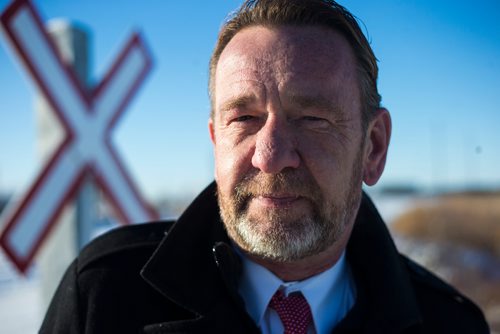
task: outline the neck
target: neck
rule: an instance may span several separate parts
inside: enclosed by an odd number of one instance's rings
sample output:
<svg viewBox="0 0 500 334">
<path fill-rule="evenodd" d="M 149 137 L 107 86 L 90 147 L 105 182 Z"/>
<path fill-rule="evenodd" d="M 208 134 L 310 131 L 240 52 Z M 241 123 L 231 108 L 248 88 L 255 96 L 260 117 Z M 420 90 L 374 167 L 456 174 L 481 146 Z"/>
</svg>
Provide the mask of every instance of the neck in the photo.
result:
<svg viewBox="0 0 500 334">
<path fill-rule="evenodd" d="M 352 224 L 350 224 L 339 239 L 333 244 L 323 251 L 319 253 L 296 261 L 286 262 L 279 262 L 270 260 L 246 253 L 245 255 L 255 262 L 263 266 L 269 270 L 275 275 L 285 282 L 294 281 L 301 281 L 316 275 L 334 266 L 338 261 L 347 245 L 352 229 Z"/>
</svg>

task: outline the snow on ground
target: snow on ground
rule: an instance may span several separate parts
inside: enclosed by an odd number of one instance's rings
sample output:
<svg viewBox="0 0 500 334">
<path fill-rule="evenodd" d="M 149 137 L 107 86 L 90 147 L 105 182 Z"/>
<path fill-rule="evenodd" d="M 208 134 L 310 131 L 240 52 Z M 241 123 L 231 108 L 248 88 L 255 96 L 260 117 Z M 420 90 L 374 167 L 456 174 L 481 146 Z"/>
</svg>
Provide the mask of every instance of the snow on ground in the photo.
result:
<svg viewBox="0 0 500 334">
<path fill-rule="evenodd" d="M 2 250 L 0 248 L 0 333 L 11 334 L 28 334 L 37 332 L 42 320 L 42 314 L 40 296 L 40 281 L 37 276 L 36 269 L 29 272 L 26 277 L 20 275 L 6 258 Z"/>
</svg>

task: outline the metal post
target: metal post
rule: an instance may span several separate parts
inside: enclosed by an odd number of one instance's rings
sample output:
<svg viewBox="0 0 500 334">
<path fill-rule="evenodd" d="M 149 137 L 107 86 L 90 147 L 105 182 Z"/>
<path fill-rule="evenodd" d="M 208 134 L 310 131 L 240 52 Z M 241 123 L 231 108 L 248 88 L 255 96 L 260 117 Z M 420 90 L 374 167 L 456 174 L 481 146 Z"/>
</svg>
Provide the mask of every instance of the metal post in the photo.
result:
<svg viewBox="0 0 500 334">
<path fill-rule="evenodd" d="M 75 257 L 80 249 L 90 240 L 92 231 L 97 215 L 97 207 L 98 193 L 88 175 L 76 199 L 76 203 L 65 208 L 54 231 L 41 250 L 37 261 L 40 273 L 42 294 L 41 300 L 43 304 L 40 309 L 44 313 L 61 278 L 66 268 Z M 47 29 L 65 63 L 74 69 L 83 86 L 88 87 L 89 74 L 88 41 L 88 31 L 81 26 L 62 20 L 52 20 L 47 24 Z M 64 134 L 60 124 L 44 97 L 40 95 L 36 99 L 35 106 L 37 125 L 37 151 L 43 164 L 52 155 L 54 149 L 62 138 Z"/>
</svg>

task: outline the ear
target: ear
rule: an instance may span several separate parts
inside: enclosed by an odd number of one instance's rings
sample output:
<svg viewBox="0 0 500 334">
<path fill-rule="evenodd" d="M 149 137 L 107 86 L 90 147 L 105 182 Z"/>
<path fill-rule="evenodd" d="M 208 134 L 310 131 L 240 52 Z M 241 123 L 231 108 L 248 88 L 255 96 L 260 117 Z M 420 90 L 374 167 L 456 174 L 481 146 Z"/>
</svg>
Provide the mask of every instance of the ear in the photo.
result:
<svg viewBox="0 0 500 334">
<path fill-rule="evenodd" d="M 212 116 L 210 117 L 208 121 L 208 126 L 210 138 L 213 145 L 214 151 L 215 154 L 215 146 L 216 140 L 215 135 L 215 131 L 214 127 L 215 127 Z M 217 168 L 215 168 L 214 169 L 214 178 L 217 182 Z M 215 164 L 215 167 L 218 165 L 216 164 Z M 214 154 L 214 158 L 216 157 Z"/>
<path fill-rule="evenodd" d="M 209 132 L 210 138 L 213 144 L 215 145 L 215 134 L 214 125 L 212 117 L 210 117 L 208 123 Z"/>
<path fill-rule="evenodd" d="M 369 186 L 376 184 L 381 176 L 385 166 L 388 148 L 390 140 L 392 126 L 390 114 L 386 108 L 378 108 L 375 116 L 370 123 L 367 130 L 365 148 L 365 153 L 363 175 L 363 181 Z"/>
</svg>

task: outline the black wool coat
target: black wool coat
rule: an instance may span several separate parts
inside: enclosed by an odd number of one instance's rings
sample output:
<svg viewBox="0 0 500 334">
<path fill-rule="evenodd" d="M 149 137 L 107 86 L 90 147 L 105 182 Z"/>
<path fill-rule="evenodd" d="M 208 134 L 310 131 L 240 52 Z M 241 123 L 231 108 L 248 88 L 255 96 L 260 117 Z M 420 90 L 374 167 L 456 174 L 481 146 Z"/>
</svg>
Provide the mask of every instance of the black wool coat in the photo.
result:
<svg viewBox="0 0 500 334">
<path fill-rule="evenodd" d="M 114 230 L 96 239 L 87 246 L 69 267 L 56 292 L 40 329 L 40 333 L 88 334 L 94 333 L 259 333 L 258 329 L 245 310 L 244 302 L 237 292 L 237 284 L 240 271 L 239 259 L 232 249 L 220 218 L 215 193 L 215 184 L 211 183 L 176 222 L 168 221 L 128 226 Z M 425 269 L 398 253 L 384 223 L 369 198 L 364 195 L 346 253 L 355 281 L 357 291 L 356 304 L 337 327 L 333 333 L 440 333 L 489 333 L 482 311 L 464 296 Z"/>
</svg>

